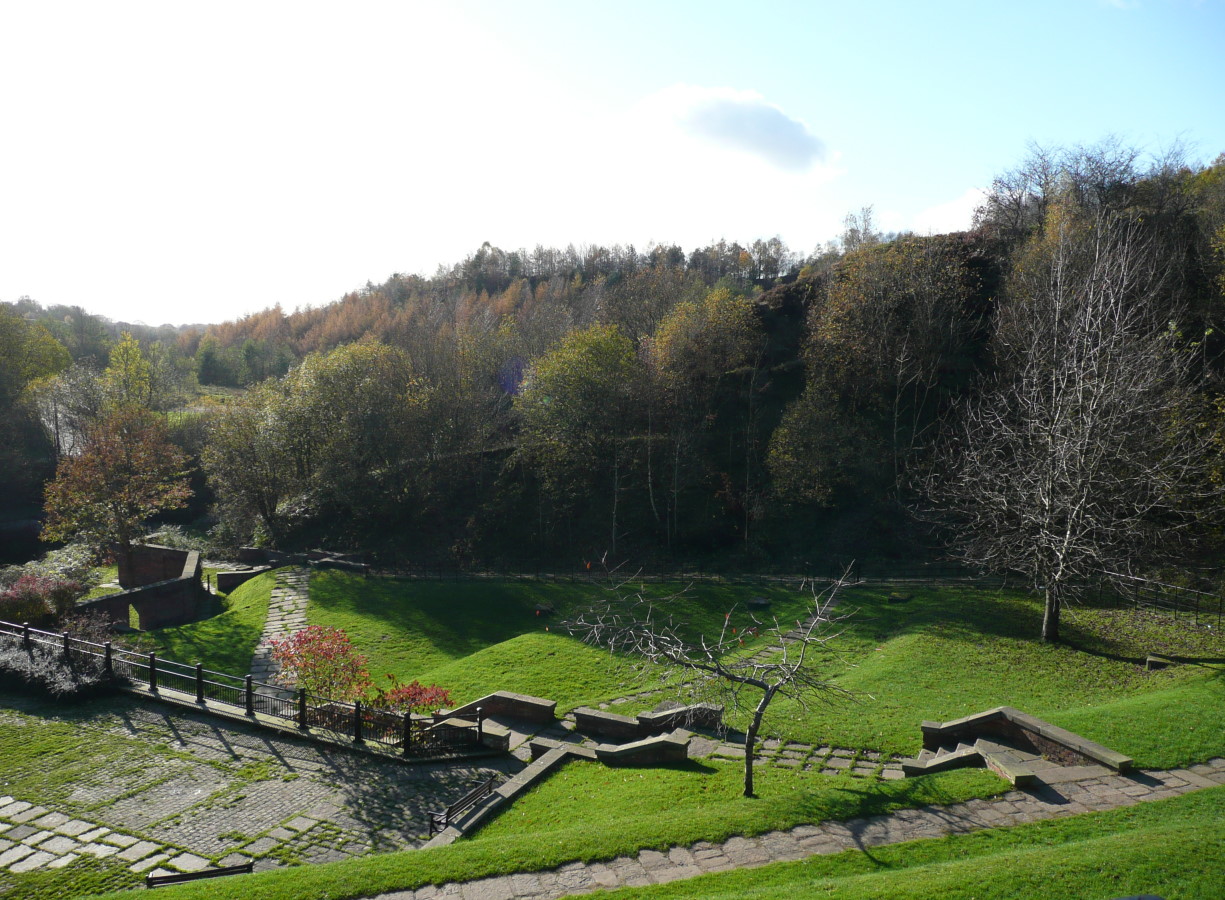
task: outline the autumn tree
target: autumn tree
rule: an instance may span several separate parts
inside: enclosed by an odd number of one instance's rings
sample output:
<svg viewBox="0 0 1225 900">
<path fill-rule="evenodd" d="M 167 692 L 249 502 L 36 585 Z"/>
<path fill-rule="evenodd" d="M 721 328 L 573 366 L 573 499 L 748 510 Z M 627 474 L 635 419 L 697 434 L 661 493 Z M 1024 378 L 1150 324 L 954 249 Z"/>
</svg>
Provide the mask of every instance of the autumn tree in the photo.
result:
<svg viewBox="0 0 1225 900">
<path fill-rule="evenodd" d="M 964 406 L 925 489 L 928 499 L 952 523 L 956 550 L 965 561 L 990 571 L 1021 573 L 1044 598 L 1043 641 L 1059 640 L 1061 611 L 1080 583 L 1111 573 L 1126 573 L 1171 545 L 1195 519 L 1194 508 L 1207 500 L 1209 446 L 1188 413 L 1189 357 L 1178 348 L 1164 286 L 1166 260 L 1141 222 L 1067 202 L 1056 202 L 1018 263 L 999 313 L 993 343 L 999 370 L 994 382 Z"/>
<path fill-rule="evenodd" d="M 101 548 L 112 542 L 126 558 L 144 523 L 158 512 L 182 507 L 191 494 L 185 475 L 186 457 L 167 440 L 164 424 L 156 415 L 138 408 L 126 408 L 109 415 L 89 430 L 80 454 L 61 459 L 55 478 L 46 488 L 47 519 L 42 530 L 43 540 L 58 541 L 82 538 Z"/>
</svg>

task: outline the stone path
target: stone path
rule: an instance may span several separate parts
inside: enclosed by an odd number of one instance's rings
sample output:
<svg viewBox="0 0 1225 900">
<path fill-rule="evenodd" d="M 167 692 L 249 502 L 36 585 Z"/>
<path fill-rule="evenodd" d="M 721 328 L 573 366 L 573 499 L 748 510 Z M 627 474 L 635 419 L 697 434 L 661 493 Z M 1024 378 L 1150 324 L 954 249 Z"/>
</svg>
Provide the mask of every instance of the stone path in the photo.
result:
<svg viewBox="0 0 1225 900">
<path fill-rule="evenodd" d="M 270 642 L 274 639 L 283 639 L 306 626 L 306 610 L 309 593 L 309 568 L 285 568 L 277 571 L 275 585 L 272 590 L 268 614 L 260 642 L 253 656 L 251 674 L 256 683 L 273 684 L 280 670 L 279 664 L 272 658 Z"/>
<path fill-rule="evenodd" d="M 0 729 L 17 729 L 38 741 L 41 728 L 61 728 L 66 721 L 80 737 L 80 754 L 90 754 L 91 764 L 67 782 L 46 787 L 40 796 L 25 794 L 23 783 L 43 784 L 36 758 L 20 764 L 6 759 L 0 789 L 0 895 L 8 874 L 83 864 L 88 860 L 136 873 L 165 874 L 254 861 L 256 871 L 290 864 L 328 862 L 360 855 L 418 848 L 429 839 L 429 813 L 447 805 L 493 774 L 506 778 L 522 765 L 506 757 L 458 763 L 408 764 L 267 732 L 257 727 L 122 696 L 95 701 L 81 708 L 65 707 L 49 720 L 42 705 L 26 697 L 0 692 Z"/>
<path fill-rule="evenodd" d="M 378 895 L 377 900 L 434 900 L 441 897 L 461 897 L 467 900 L 545 900 L 601 890 L 669 882 L 736 868 L 748 868 L 842 851 L 1026 823 L 1172 797 L 1205 787 L 1225 785 L 1225 758 L 1215 758 L 1208 763 L 1184 769 L 1113 774 L 1046 786 L 1034 792 L 1013 791 L 992 800 L 978 800 L 816 825 L 805 825 L 752 838 L 734 837 L 720 843 L 702 842 L 665 851 L 643 850 L 635 856 L 594 863 L 573 862 L 549 871 L 517 874 Z"/>
</svg>

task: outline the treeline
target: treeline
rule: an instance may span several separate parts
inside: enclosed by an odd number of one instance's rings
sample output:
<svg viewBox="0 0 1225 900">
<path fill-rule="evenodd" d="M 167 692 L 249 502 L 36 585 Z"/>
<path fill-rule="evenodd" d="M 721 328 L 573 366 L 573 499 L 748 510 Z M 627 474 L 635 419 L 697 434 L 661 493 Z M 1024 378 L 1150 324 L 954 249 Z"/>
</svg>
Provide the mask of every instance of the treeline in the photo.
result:
<svg viewBox="0 0 1225 900">
<path fill-rule="evenodd" d="M 1024 309 L 1026 281 L 1018 275 L 1059 222 L 1126 222 L 1157 247 L 1166 269 L 1155 290 L 1169 333 L 1166 350 L 1196 358 L 1193 381 L 1169 387 L 1192 392 L 1197 402 L 1179 407 L 1208 431 L 1224 432 L 1218 406 L 1225 348 L 1225 157 L 1198 167 L 1173 154 L 1143 166 L 1136 152 L 1110 143 L 1087 149 L 1033 152 L 1021 166 L 997 179 L 970 232 L 932 237 L 878 234 L 867 211 L 849 218 L 843 240 L 801 260 L 776 239 L 743 246 L 722 243 L 688 253 L 674 246 L 504 252 L 490 245 L 431 278 L 397 275 L 327 306 L 286 314 L 277 307 L 232 323 L 181 331 L 150 370 L 151 391 L 159 394 L 157 369 L 203 383 L 248 387 L 231 404 L 174 419 L 171 435 L 201 463 L 196 492 L 210 502 L 219 540 L 292 546 L 329 545 L 367 549 L 401 561 L 498 565 L 611 557 L 644 563 L 695 560 L 741 566 L 845 556 L 925 553 L 935 539 L 913 514 L 920 497 L 915 483 L 942 428 L 993 379 L 1004 350 L 999 311 Z M 43 364 L 39 422 L 56 422 L 54 407 L 72 406 L 61 361 Z M 151 397 L 150 409 L 182 405 Z M 66 435 L 80 426 L 63 419 Z"/>
</svg>

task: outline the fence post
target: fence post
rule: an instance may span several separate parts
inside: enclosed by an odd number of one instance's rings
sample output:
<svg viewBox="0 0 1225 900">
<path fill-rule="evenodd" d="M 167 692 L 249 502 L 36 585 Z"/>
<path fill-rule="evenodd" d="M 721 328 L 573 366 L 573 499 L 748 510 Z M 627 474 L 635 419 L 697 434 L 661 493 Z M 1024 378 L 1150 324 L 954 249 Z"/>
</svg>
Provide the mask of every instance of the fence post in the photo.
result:
<svg viewBox="0 0 1225 900">
<path fill-rule="evenodd" d="M 353 728 L 354 736 L 352 741 L 356 744 L 364 744 L 363 733 L 362 707 L 360 701 L 355 701 L 354 707 Z"/>
<path fill-rule="evenodd" d="M 245 714 L 253 717 L 254 713 L 253 679 L 251 675 L 244 676 L 244 696 Z"/>
<path fill-rule="evenodd" d="M 104 670 L 107 676 L 113 676 L 112 643 L 108 640 L 104 645 Z"/>
<path fill-rule="evenodd" d="M 64 662 L 70 662 L 70 638 L 68 632 L 62 632 L 62 643 Z"/>
<path fill-rule="evenodd" d="M 201 663 L 197 662 L 195 666 L 196 702 L 201 705 L 204 701 L 204 686 L 203 667 Z"/>
<path fill-rule="evenodd" d="M 484 716 L 482 707 L 477 707 L 476 711 L 477 729 L 477 743 L 483 743 L 483 722 Z"/>
<path fill-rule="evenodd" d="M 150 691 L 156 693 L 158 689 L 157 682 L 157 669 L 156 665 L 157 661 L 155 652 L 148 653 L 148 665 L 149 671 L 148 678 Z"/>
<path fill-rule="evenodd" d="M 31 645 L 30 626 L 28 622 L 27 622 L 22 625 L 23 631 L 23 649 L 28 651 Z"/>
<path fill-rule="evenodd" d="M 308 730 L 308 726 L 307 715 L 308 717 L 306 690 L 305 688 L 299 688 L 297 693 L 298 711 L 298 728 L 304 731 Z"/>
<path fill-rule="evenodd" d="M 402 746 L 402 754 L 408 756 L 410 751 L 412 725 L 410 712 L 405 712 L 403 719 Z"/>
</svg>

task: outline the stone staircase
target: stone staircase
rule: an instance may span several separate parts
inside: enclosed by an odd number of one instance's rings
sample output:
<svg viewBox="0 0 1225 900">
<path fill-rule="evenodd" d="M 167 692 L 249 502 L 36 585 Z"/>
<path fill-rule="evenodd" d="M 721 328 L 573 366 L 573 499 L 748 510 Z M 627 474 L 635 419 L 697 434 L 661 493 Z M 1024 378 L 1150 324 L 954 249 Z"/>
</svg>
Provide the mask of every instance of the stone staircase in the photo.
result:
<svg viewBox="0 0 1225 900">
<path fill-rule="evenodd" d="M 901 760 L 903 775 L 912 776 L 963 767 L 987 767 L 1017 787 L 1036 786 L 1039 782 L 1050 785 L 1103 776 L 1130 770 L 1132 759 L 1066 730 L 1010 707 L 1001 707 L 947 723 L 923 722 L 924 748 L 916 757 Z"/>
<path fill-rule="evenodd" d="M 272 591 L 267 618 L 262 636 L 253 656 L 251 672 L 252 679 L 257 683 L 274 684 L 280 670 L 279 664 L 272 658 L 270 642 L 274 639 L 283 639 L 306 626 L 306 609 L 309 592 L 309 570 L 305 568 L 288 568 L 277 571 L 276 583 Z"/>
</svg>

